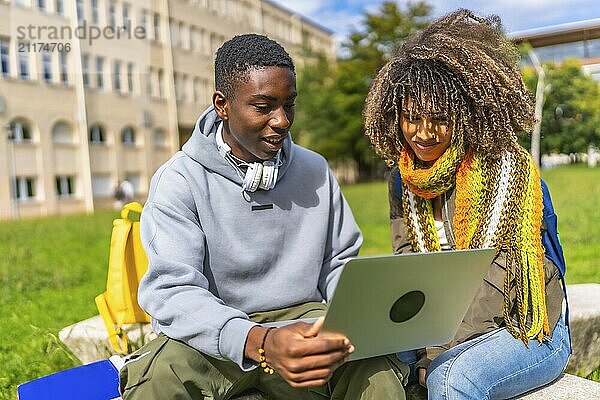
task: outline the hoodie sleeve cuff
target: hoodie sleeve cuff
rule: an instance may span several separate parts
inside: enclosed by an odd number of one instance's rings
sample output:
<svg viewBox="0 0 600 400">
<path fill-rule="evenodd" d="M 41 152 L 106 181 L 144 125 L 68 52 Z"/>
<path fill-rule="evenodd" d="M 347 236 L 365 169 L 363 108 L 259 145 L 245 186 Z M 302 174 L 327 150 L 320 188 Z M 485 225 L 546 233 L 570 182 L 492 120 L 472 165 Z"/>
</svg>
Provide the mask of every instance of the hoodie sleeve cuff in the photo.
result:
<svg viewBox="0 0 600 400">
<path fill-rule="evenodd" d="M 255 369 L 257 364 L 250 360 L 245 359 L 244 354 L 245 345 L 248 333 L 251 328 L 259 324 L 249 320 L 241 318 L 235 318 L 228 321 L 223 327 L 220 334 L 219 343 L 219 350 L 222 356 L 234 362 L 245 372 Z"/>
</svg>

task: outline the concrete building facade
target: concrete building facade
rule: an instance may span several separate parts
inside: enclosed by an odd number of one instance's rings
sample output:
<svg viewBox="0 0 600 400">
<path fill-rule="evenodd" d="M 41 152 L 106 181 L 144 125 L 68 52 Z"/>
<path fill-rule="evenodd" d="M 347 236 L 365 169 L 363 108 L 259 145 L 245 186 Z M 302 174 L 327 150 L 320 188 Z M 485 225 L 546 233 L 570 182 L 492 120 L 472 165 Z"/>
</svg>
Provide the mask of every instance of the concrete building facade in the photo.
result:
<svg viewBox="0 0 600 400">
<path fill-rule="evenodd" d="M 15 0 L 11 2 L 0 0 L 0 219 L 86 212 L 113 206 L 115 187 L 125 178 L 133 184 L 137 200 L 146 198 L 150 176 L 188 139 L 198 114 L 210 103 L 213 90 L 213 62 L 215 52 L 224 41 L 237 34 L 250 32 L 263 33 L 283 44 L 299 66 L 306 61 L 306 49 L 324 53 L 331 59 L 336 58 L 332 33 L 305 18 L 265 0 Z"/>
</svg>

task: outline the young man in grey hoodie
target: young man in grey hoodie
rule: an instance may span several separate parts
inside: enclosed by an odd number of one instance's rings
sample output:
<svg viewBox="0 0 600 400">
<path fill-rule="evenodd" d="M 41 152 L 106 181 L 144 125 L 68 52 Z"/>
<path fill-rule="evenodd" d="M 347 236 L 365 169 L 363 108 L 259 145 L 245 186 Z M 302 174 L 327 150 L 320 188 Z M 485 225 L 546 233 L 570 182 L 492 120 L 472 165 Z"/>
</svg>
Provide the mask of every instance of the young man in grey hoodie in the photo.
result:
<svg viewBox="0 0 600 400">
<path fill-rule="evenodd" d="M 363 238 L 338 185 L 324 158 L 293 143 L 289 131 L 293 121 L 296 92 L 294 63 L 282 47 L 265 36 L 251 34 L 234 37 L 218 50 L 215 62 L 216 89 L 212 105 L 199 117 L 190 141 L 155 173 L 141 220 L 142 240 L 149 259 L 149 270 L 140 284 L 139 303 L 152 317 L 153 328 L 160 336 L 132 355 L 120 374 L 123 399 L 229 399 L 253 388 L 274 399 L 404 399 L 402 381 L 408 370 L 393 356 L 345 362 L 354 349 L 348 338 L 338 335 L 318 335 L 320 325 L 299 322 L 275 329 L 260 325 L 271 321 L 323 316 L 345 262 L 357 254 Z"/>
</svg>

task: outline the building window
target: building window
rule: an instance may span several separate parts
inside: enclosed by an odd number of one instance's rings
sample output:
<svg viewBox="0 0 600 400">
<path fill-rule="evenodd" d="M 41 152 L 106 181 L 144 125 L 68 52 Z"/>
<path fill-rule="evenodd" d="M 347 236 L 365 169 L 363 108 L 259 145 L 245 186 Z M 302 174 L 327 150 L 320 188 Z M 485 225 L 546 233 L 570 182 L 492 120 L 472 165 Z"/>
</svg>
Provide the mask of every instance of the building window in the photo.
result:
<svg viewBox="0 0 600 400">
<path fill-rule="evenodd" d="M 85 18 L 84 13 L 84 5 L 83 0 L 76 0 L 76 10 L 77 18 L 78 22 L 82 22 Z"/>
<path fill-rule="evenodd" d="M 64 122 L 57 122 L 52 129 L 52 139 L 53 143 L 58 144 L 71 144 L 74 142 L 73 137 L 70 126 Z"/>
<path fill-rule="evenodd" d="M 224 36 L 216 34 L 217 33 L 210 33 L 210 50 L 211 54 L 214 54 L 223 43 L 225 41 Z"/>
<path fill-rule="evenodd" d="M 61 15 L 65 14 L 64 13 L 64 5 L 63 0 L 56 0 L 55 5 L 55 10 L 56 14 Z"/>
<path fill-rule="evenodd" d="M 3 77 L 9 77 L 10 73 L 10 55 L 9 38 L 0 38 L 0 63 L 1 73 Z"/>
<path fill-rule="evenodd" d="M 600 57 L 600 40 L 598 39 L 590 39 L 585 41 L 585 53 L 587 56 L 587 58 L 596 58 Z"/>
<path fill-rule="evenodd" d="M 94 125 L 90 128 L 89 139 L 91 144 L 95 144 L 99 145 L 102 144 L 106 144 L 106 136 L 103 128 L 99 125 Z"/>
<path fill-rule="evenodd" d="M 132 127 L 127 127 L 122 130 L 121 137 L 121 143 L 126 146 L 135 146 L 136 142 L 136 139 L 135 132 Z"/>
<path fill-rule="evenodd" d="M 181 31 L 183 46 L 186 49 L 191 49 L 192 47 L 191 41 L 193 40 L 192 37 L 192 33 L 190 32 L 190 28 L 189 28 L 185 25 L 181 24 Z"/>
<path fill-rule="evenodd" d="M 206 101 L 209 94 L 209 88 L 208 79 L 194 78 L 192 87 L 193 93 L 193 101 L 197 103 L 202 103 L 200 102 Z"/>
<path fill-rule="evenodd" d="M 147 96 L 151 97 L 154 95 L 153 92 L 153 70 L 152 66 L 147 68 L 146 81 L 146 92 Z"/>
<path fill-rule="evenodd" d="M 181 86 L 182 84 L 181 91 L 181 98 L 184 102 L 189 100 L 188 92 L 189 94 L 189 78 L 187 74 L 183 74 L 182 79 Z"/>
<path fill-rule="evenodd" d="M 193 101 L 196 103 L 200 102 L 201 95 L 200 82 L 200 78 L 197 78 L 197 77 L 193 79 Z"/>
<path fill-rule="evenodd" d="M 130 24 L 131 25 L 129 17 L 130 5 L 126 3 L 122 3 L 122 11 L 123 25 L 126 30 L 130 30 L 131 28 Z"/>
<path fill-rule="evenodd" d="M 169 19 L 169 26 L 171 34 L 172 42 L 172 46 L 175 47 L 180 47 L 180 38 L 177 24 L 173 19 Z"/>
<path fill-rule="evenodd" d="M 188 49 L 188 42 L 189 34 L 187 29 L 184 23 L 180 21 L 179 26 L 179 30 L 178 28 L 179 35 L 180 47 L 184 49 Z"/>
<path fill-rule="evenodd" d="M 189 31 L 189 48 L 191 51 L 195 51 L 197 46 L 196 41 L 197 37 L 196 39 L 197 32 L 196 34 L 196 29 L 192 26 Z"/>
<path fill-rule="evenodd" d="M 208 49 L 206 45 L 206 32 L 204 29 L 200 29 L 199 32 L 199 39 L 198 37 L 199 45 L 199 49 L 201 53 L 206 54 L 208 50 Z"/>
<path fill-rule="evenodd" d="M 211 102 L 212 92 L 212 88 L 210 83 L 208 79 L 202 79 L 203 87 L 203 95 L 204 101 L 209 103 Z"/>
<path fill-rule="evenodd" d="M 19 64 L 18 62 L 19 68 L 19 75 L 20 79 L 25 80 L 29 80 L 30 78 L 29 65 L 29 52 L 19 52 Z"/>
<path fill-rule="evenodd" d="M 61 51 L 63 52 L 59 52 L 59 65 L 60 71 L 59 69 L 61 83 L 66 84 L 64 85 L 68 84 L 68 58 L 67 60 L 68 53 L 65 51 Z"/>
<path fill-rule="evenodd" d="M 38 8 L 40 10 L 45 11 L 46 9 L 46 1 L 44 0 L 37 0 Z"/>
<path fill-rule="evenodd" d="M 43 78 L 46 83 L 51 83 L 52 81 L 52 66 L 51 53 L 47 52 L 42 52 L 42 58 L 43 74 Z"/>
<path fill-rule="evenodd" d="M 215 53 L 216 48 L 217 44 L 216 42 L 217 42 L 216 34 L 212 33 L 210 33 L 210 49 L 211 53 Z"/>
<path fill-rule="evenodd" d="M 156 13 L 153 16 L 153 22 L 154 36 L 154 40 L 156 41 L 160 41 L 160 15 Z"/>
<path fill-rule="evenodd" d="M 93 24 L 99 24 L 99 17 L 98 0 L 93 0 L 91 1 L 92 15 L 92 20 Z"/>
<path fill-rule="evenodd" d="M 133 78 L 133 63 L 128 63 L 127 66 L 127 83 L 128 91 L 129 93 L 133 93 L 134 89 Z"/>
<path fill-rule="evenodd" d="M 32 142 L 32 134 L 30 126 L 26 122 L 22 121 L 12 121 L 9 126 L 10 126 L 10 134 L 9 138 L 16 143 L 28 143 Z"/>
<path fill-rule="evenodd" d="M 157 148 L 166 148 L 167 146 L 167 135 L 164 129 L 155 129 L 153 133 L 154 145 Z"/>
<path fill-rule="evenodd" d="M 110 175 L 99 174 L 97 175 L 92 175 L 92 191 L 94 196 L 99 197 L 109 197 L 113 195 L 113 185 L 111 180 Z"/>
<path fill-rule="evenodd" d="M 165 91 L 164 83 L 165 85 L 164 78 L 164 71 L 163 69 L 159 69 L 158 72 L 158 90 L 159 88 L 158 94 L 159 98 L 163 99 L 165 98 L 165 94 L 164 89 Z"/>
<path fill-rule="evenodd" d="M 216 14 L 218 11 L 218 7 L 216 3 L 215 5 L 215 0 L 208 0 L 208 7 L 210 12 Z"/>
<path fill-rule="evenodd" d="M 104 63 L 104 59 L 101 57 L 96 57 L 96 63 L 95 61 L 96 67 L 96 87 L 100 89 L 104 87 L 103 72 Z"/>
<path fill-rule="evenodd" d="M 141 186 L 140 188 L 141 181 L 140 174 L 136 172 L 126 172 L 124 181 L 125 180 L 131 183 L 131 185 L 133 189 L 133 193 L 134 195 L 141 192 Z"/>
<path fill-rule="evenodd" d="M 13 182 L 14 186 L 14 197 L 19 201 L 26 201 L 34 199 L 36 196 L 35 178 L 31 177 L 15 177 Z"/>
<path fill-rule="evenodd" d="M 139 19 L 138 26 L 142 27 L 144 32 L 143 31 L 144 37 L 147 37 L 146 33 L 147 31 L 147 11 L 146 9 L 142 9 L 141 8 L 139 16 L 140 15 Z"/>
<path fill-rule="evenodd" d="M 82 57 L 82 77 L 84 86 L 88 87 L 90 86 L 89 71 L 89 55 L 87 54 L 83 54 Z"/>
<path fill-rule="evenodd" d="M 115 2 L 111 0 L 108 5 L 108 25 L 114 28 L 116 28 L 116 7 Z"/>
<path fill-rule="evenodd" d="M 175 95 L 176 100 L 180 101 L 180 96 L 181 92 L 180 83 L 179 73 L 175 72 L 174 75 L 173 79 L 174 83 Z"/>
<path fill-rule="evenodd" d="M 58 197 L 62 198 L 66 198 L 71 197 L 74 193 L 74 178 L 71 176 L 56 176 L 56 188 Z"/>
<path fill-rule="evenodd" d="M 112 70 L 113 78 L 113 90 L 119 92 L 121 91 L 121 87 L 120 70 L 121 65 L 120 61 L 116 60 L 114 61 L 113 62 L 113 72 Z"/>
</svg>

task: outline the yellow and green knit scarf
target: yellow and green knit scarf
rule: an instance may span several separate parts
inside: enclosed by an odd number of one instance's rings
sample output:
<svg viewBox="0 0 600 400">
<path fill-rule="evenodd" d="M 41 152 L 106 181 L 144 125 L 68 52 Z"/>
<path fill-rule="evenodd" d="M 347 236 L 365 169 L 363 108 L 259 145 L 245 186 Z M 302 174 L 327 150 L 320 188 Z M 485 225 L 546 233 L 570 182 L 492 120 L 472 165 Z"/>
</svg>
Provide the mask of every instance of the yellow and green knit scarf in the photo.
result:
<svg viewBox="0 0 600 400">
<path fill-rule="evenodd" d="M 487 159 L 478 154 L 462 151 L 460 145 L 453 143 L 441 157 L 429 168 L 419 168 L 414 163 L 412 153 L 406 149 L 402 150 L 398 164 L 403 183 L 402 199 L 409 236 L 414 252 L 440 251 L 441 247 L 435 226 L 431 200 L 455 186 L 456 190 L 455 211 L 453 223 L 457 249 L 468 249 L 493 247 L 506 255 L 506 274 L 504 286 L 504 306 L 503 313 L 506 326 L 513 336 L 522 340 L 527 344 L 528 339 L 536 337 L 540 340 L 549 330 L 545 299 L 545 288 L 543 260 L 544 254 L 540 235 L 543 205 L 539 173 L 528 153 L 519 146 L 505 152 L 499 160 Z M 516 294 L 514 301 L 518 310 L 517 327 L 510 318 L 511 298 L 510 293 L 513 288 Z"/>
</svg>

